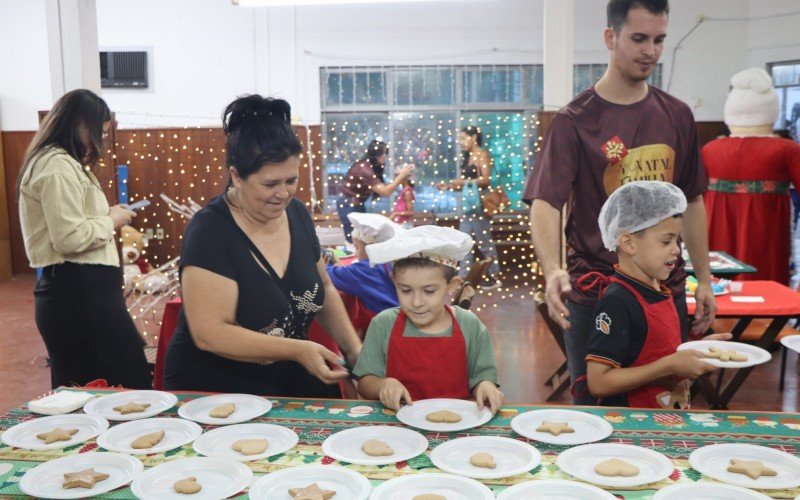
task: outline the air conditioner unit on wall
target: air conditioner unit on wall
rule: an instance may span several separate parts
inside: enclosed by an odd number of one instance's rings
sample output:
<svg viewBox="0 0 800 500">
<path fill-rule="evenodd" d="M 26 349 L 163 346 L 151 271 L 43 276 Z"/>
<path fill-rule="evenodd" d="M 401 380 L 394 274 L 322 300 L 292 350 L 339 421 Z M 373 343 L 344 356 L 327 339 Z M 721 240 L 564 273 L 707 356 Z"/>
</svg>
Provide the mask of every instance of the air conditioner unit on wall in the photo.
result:
<svg viewBox="0 0 800 500">
<path fill-rule="evenodd" d="M 101 88 L 138 88 L 147 89 L 149 86 L 148 71 L 148 51 L 100 51 L 101 83 Z"/>
</svg>

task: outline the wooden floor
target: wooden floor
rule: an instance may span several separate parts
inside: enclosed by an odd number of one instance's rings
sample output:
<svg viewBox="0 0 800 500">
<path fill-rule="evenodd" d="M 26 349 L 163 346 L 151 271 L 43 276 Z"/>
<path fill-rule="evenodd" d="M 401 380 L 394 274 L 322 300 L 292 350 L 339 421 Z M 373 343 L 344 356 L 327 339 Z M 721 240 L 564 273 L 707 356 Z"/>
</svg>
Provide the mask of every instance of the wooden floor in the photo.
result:
<svg viewBox="0 0 800 500">
<path fill-rule="evenodd" d="M 500 381 L 508 403 L 542 403 L 547 393 L 543 384 L 549 374 L 561 364 L 563 356 L 541 320 L 537 317 L 529 290 L 516 289 L 511 292 L 495 292 L 479 295 L 472 308 L 487 326 L 492 335 L 500 374 Z M 46 350 L 35 326 L 33 308 L 34 276 L 24 275 L 0 285 L 0 412 L 43 394 L 50 389 L 49 371 L 45 364 Z M 782 393 L 778 391 L 778 380 L 780 369 L 780 351 L 776 351 L 768 364 L 757 367 L 731 402 L 731 410 L 798 411 L 798 354 L 789 352 L 786 385 Z M 702 398 L 697 398 L 692 406 L 697 409 L 708 408 Z M 556 403 L 569 404 L 570 398 L 564 394 Z"/>
</svg>

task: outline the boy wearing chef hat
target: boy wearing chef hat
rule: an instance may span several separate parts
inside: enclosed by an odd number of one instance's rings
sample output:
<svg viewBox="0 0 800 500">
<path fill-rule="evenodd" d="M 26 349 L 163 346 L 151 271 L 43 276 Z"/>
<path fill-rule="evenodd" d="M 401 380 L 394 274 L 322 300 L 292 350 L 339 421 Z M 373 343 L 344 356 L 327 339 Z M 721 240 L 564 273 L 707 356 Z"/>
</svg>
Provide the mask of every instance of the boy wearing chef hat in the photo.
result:
<svg viewBox="0 0 800 500">
<path fill-rule="evenodd" d="M 466 234 L 451 228 L 428 225 L 413 228 L 402 232 L 386 242 L 370 245 L 365 249 L 373 265 L 394 262 L 393 275 L 400 307 L 386 310 L 375 317 L 369 327 L 362 350 L 352 374 L 360 378 L 357 391 L 366 399 L 379 399 L 387 408 L 398 410 L 403 399 L 408 405 L 419 399 L 440 398 L 476 399 L 479 410 L 488 405 L 494 415 L 502 403 L 503 393 L 498 389 L 496 364 L 490 337 L 486 328 L 474 314 L 461 308 L 446 305 L 447 295 L 459 285 L 461 279 L 457 275 L 458 262 L 472 249 L 474 241 Z"/>
<path fill-rule="evenodd" d="M 394 284 L 391 277 L 391 269 L 388 264 L 371 267 L 365 249 L 368 245 L 385 242 L 404 229 L 386 217 L 378 214 L 353 212 L 347 215 L 353 227 L 352 236 L 356 252 L 357 261 L 347 266 L 327 265 L 326 269 L 336 289 L 360 299 L 358 323 L 363 323 L 365 329 L 371 319 L 378 313 L 390 307 L 395 307 L 399 304 Z"/>
<path fill-rule="evenodd" d="M 681 252 L 679 244 L 683 215 L 687 207 L 687 200 L 681 189 L 672 184 L 658 181 L 635 181 L 624 185 L 611 194 L 601 209 L 598 221 L 604 246 L 618 254 L 619 264 L 610 278 L 596 272 L 585 275 L 578 280 L 578 286 L 585 290 L 600 286 L 601 298 L 594 310 L 595 319 L 594 330 L 588 345 L 586 382 L 592 395 L 601 398 L 604 405 L 656 408 L 673 407 L 676 402 L 688 404 L 688 379 L 695 379 L 717 368 L 703 360 L 703 352 L 692 350 L 676 351 L 681 342 L 680 320 L 670 290 L 662 284 L 675 267 Z M 579 379 L 576 383 L 576 390 L 583 381 Z"/>
</svg>

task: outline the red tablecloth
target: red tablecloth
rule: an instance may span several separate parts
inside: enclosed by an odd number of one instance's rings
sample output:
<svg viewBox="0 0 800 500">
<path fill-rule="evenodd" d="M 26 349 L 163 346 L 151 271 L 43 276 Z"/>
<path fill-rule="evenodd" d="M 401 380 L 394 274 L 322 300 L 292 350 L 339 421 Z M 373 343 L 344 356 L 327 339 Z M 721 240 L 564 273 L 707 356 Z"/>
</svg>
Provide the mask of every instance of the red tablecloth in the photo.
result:
<svg viewBox="0 0 800 500">
<path fill-rule="evenodd" d="M 771 281 L 748 281 L 742 283 L 743 287 L 740 292 L 723 295 L 716 297 L 717 309 L 717 317 L 762 317 L 767 318 L 800 316 L 800 293 L 782 284 Z M 751 303 L 747 302 L 734 302 L 731 298 L 737 296 L 760 296 L 764 298 L 764 302 Z M 694 314 L 696 306 L 695 302 L 687 303 L 689 315 Z"/>
</svg>

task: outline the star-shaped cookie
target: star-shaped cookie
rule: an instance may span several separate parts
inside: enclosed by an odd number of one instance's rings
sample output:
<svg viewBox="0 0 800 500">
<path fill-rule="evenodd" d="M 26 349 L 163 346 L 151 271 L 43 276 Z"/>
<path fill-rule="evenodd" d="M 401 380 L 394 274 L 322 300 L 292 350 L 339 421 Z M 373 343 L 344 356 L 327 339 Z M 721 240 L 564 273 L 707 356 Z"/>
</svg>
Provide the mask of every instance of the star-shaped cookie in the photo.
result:
<svg viewBox="0 0 800 500">
<path fill-rule="evenodd" d="M 78 432 L 78 429 L 66 429 L 56 428 L 48 432 L 42 433 L 36 435 L 37 438 L 44 441 L 45 444 L 50 444 L 55 442 L 64 441 L 69 441 L 72 437 L 72 436 Z"/>
<path fill-rule="evenodd" d="M 108 478 L 109 474 L 95 472 L 93 468 L 88 469 L 71 473 L 65 473 L 63 487 L 64 489 L 79 488 L 84 488 L 89 489 L 93 488 L 95 484 Z"/>
<path fill-rule="evenodd" d="M 322 489 L 315 483 L 312 484 L 303 488 L 295 488 L 289 489 L 289 494 L 296 500 L 326 500 L 331 498 L 336 495 L 336 491 Z"/>
<path fill-rule="evenodd" d="M 557 436 L 563 433 L 573 433 L 576 431 L 568 425 L 570 423 L 564 422 L 543 421 L 541 425 L 536 428 L 536 432 L 549 433 L 554 436 Z"/>
<path fill-rule="evenodd" d="M 728 472 L 735 473 L 744 474 L 753 479 L 757 479 L 762 476 L 776 476 L 777 472 L 767 467 L 759 460 L 754 460 L 750 461 L 737 459 L 730 459 L 730 465 L 727 469 Z"/>
<path fill-rule="evenodd" d="M 131 413 L 139 413 L 144 412 L 146 408 L 152 406 L 148 403 L 139 404 L 134 402 L 129 402 L 124 405 L 113 407 L 113 410 L 119 412 L 123 415 Z"/>
</svg>

